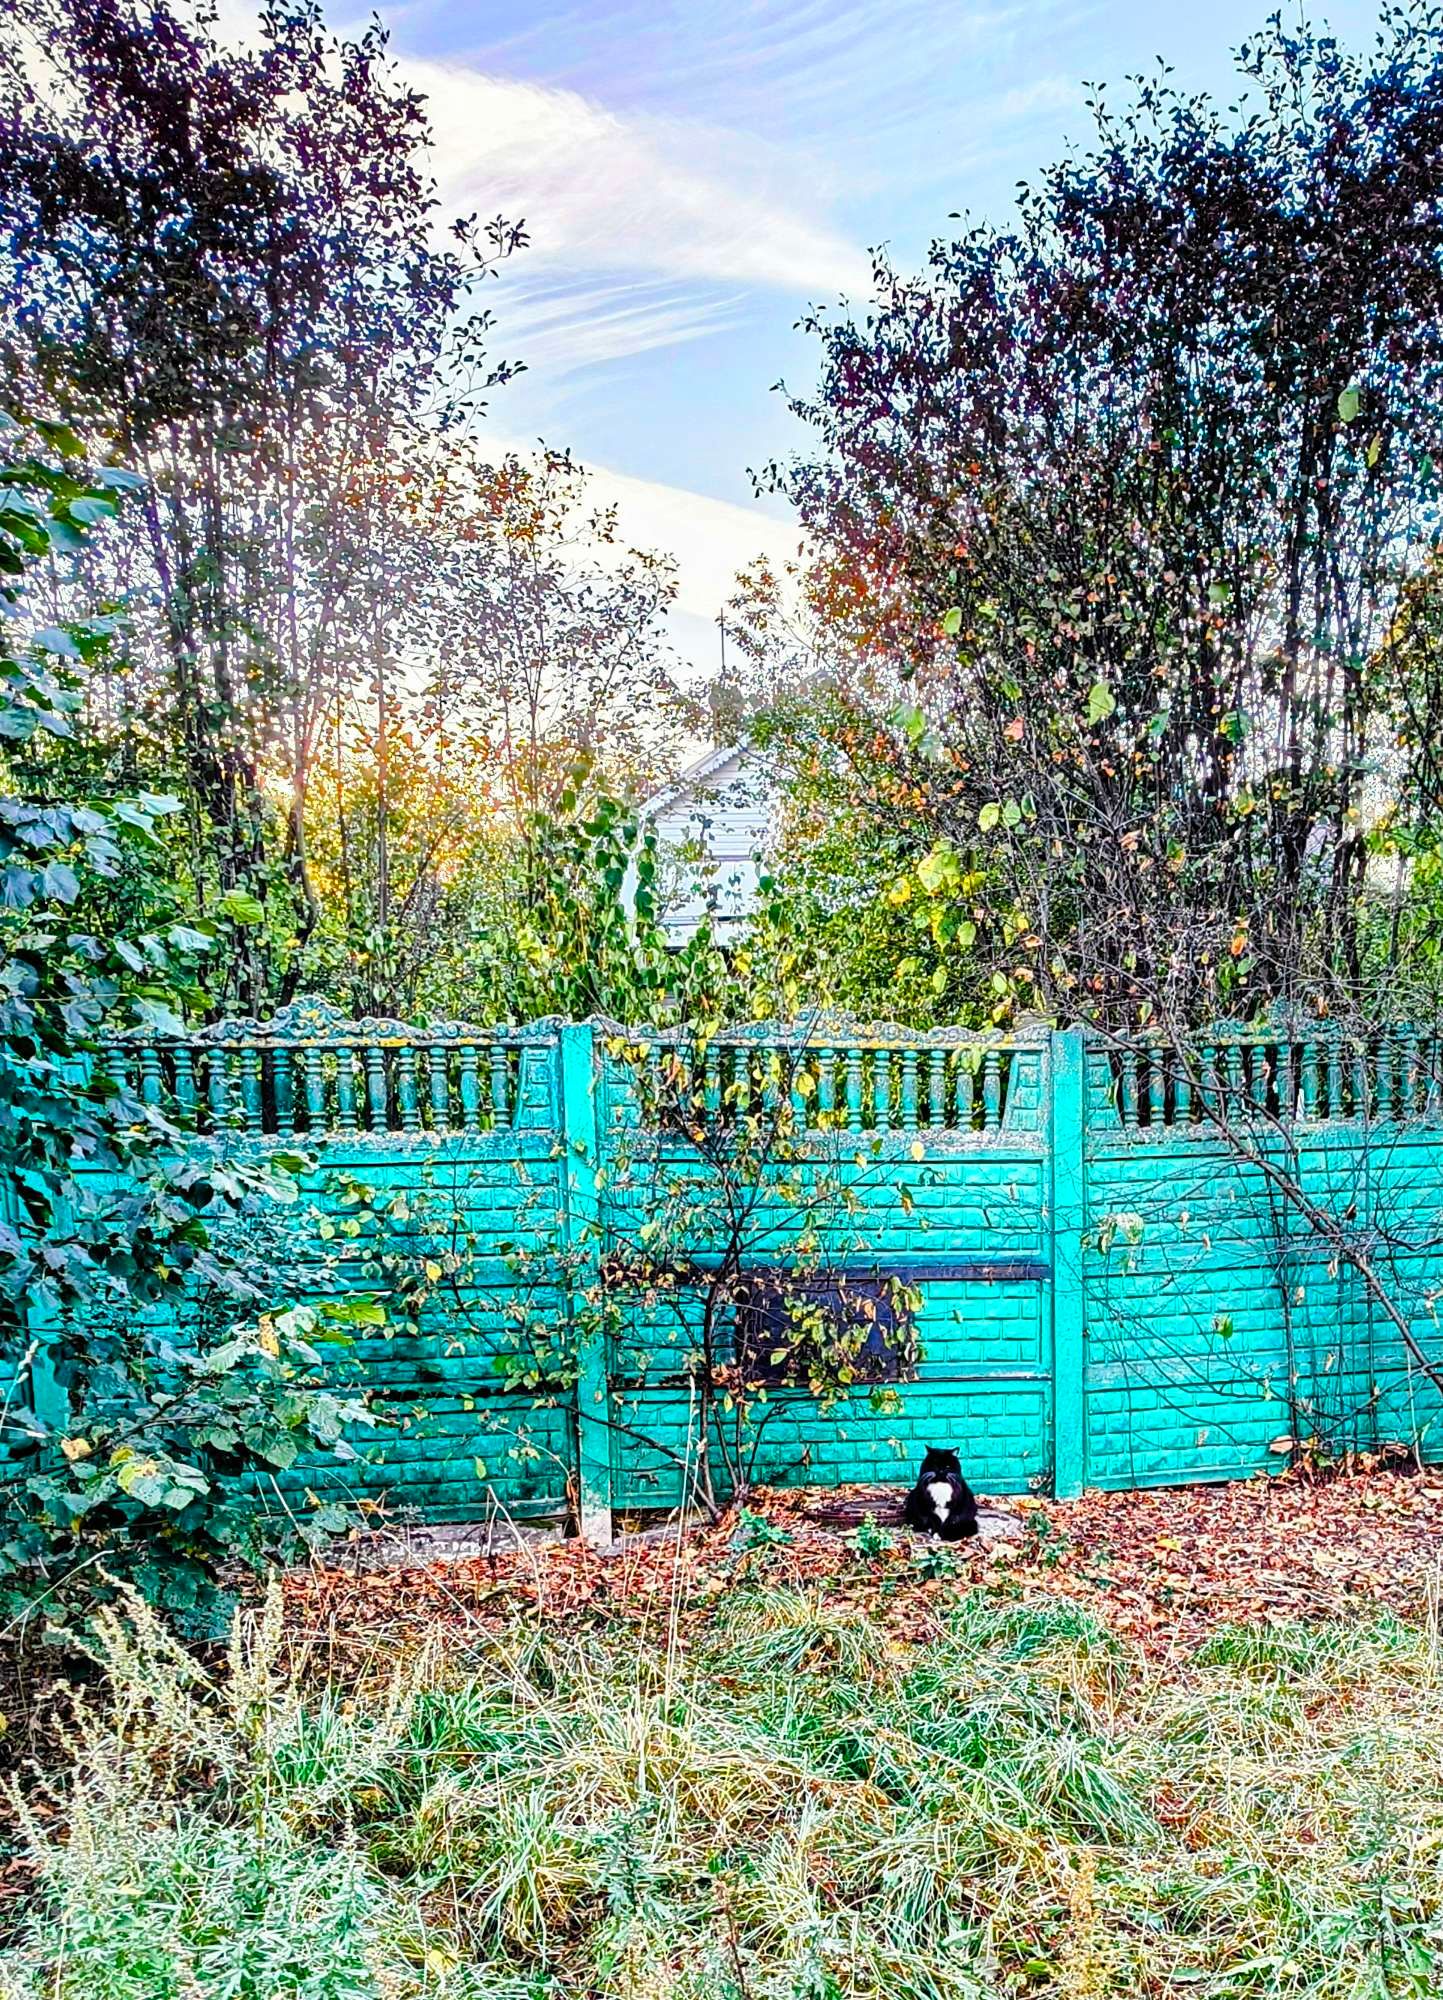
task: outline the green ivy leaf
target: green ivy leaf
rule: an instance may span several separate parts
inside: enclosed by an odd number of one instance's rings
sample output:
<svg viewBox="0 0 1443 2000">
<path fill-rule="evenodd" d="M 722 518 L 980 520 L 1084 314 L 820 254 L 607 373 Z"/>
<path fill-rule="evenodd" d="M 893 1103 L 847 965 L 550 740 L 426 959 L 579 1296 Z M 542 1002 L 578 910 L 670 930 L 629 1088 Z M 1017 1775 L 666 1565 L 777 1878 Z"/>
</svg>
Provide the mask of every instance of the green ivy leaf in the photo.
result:
<svg viewBox="0 0 1443 2000">
<path fill-rule="evenodd" d="M 228 892 L 221 898 L 219 906 L 221 913 L 231 921 L 242 926 L 254 925 L 263 922 L 265 915 L 264 907 L 259 900 L 247 892 L 236 889 Z"/>
<path fill-rule="evenodd" d="M 83 496 L 69 502 L 68 513 L 72 519 L 85 525 L 92 525 L 115 515 L 116 509 L 114 502 L 104 498 Z"/>
<path fill-rule="evenodd" d="M 1087 719 L 1090 726 L 1095 726 L 1110 717 L 1116 710 L 1116 699 L 1110 687 L 1104 681 L 1096 681 L 1091 687 L 1088 694 Z"/>
</svg>

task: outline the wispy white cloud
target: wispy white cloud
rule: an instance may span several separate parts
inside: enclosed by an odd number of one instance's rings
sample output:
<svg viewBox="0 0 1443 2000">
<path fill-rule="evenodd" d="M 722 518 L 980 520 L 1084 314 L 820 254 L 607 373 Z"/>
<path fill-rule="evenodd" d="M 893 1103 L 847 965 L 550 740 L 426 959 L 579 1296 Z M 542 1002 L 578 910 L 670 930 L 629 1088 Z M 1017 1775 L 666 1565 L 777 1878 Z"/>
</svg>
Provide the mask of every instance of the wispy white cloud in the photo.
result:
<svg viewBox="0 0 1443 2000">
<path fill-rule="evenodd" d="M 735 587 L 736 572 L 761 555 L 779 568 L 796 559 L 802 542 L 797 526 L 753 509 L 672 486 L 617 473 L 606 468 L 592 468 L 594 496 L 604 504 L 616 504 L 621 531 L 636 545 L 664 549 L 677 556 L 679 567 L 678 611 L 706 621 L 714 632 L 715 621 Z"/>
<path fill-rule="evenodd" d="M 488 75 L 457 64 L 410 59 L 405 70 L 429 99 L 442 198 L 449 207 L 527 217 L 535 263 L 662 275 L 674 279 L 761 287 L 818 296 L 863 289 L 870 277 L 867 256 L 824 218 L 819 189 L 803 161 L 769 144 L 692 121 L 617 114 L 580 94 Z"/>
<path fill-rule="evenodd" d="M 990 109 L 996 125 L 1024 121 L 1038 113 L 1067 109 L 1083 104 L 1084 92 L 1082 86 L 1072 80 L 1055 76 L 1044 76 L 1007 89 L 992 100 Z"/>
<path fill-rule="evenodd" d="M 684 343 L 731 323 L 742 292 L 779 292 L 793 305 L 867 290 L 871 265 L 865 251 L 828 218 L 839 189 L 817 156 L 704 118 L 611 108 L 592 94 L 494 72 L 479 62 L 402 54 L 401 76 L 425 96 L 434 139 L 432 162 L 444 214 L 501 215 L 526 222 L 530 246 L 503 273 L 507 352 L 523 353 L 532 374 L 557 381 L 583 367 Z M 257 20 L 250 0 L 220 0 L 221 31 L 238 42 L 253 37 Z M 576 26 L 554 16 L 546 25 L 547 47 L 563 51 Z"/>
<path fill-rule="evenodd" d="M 682 7 L 658 8 L 652 0 L 534 0 L 523 16 L 497 21 L 483 3 L 474 31 L 488 37 L 474 52 L 476 67 L 535 75 L 628 109 L 670 113 L 680 104 L 723 104 L 730 127 L 830 143 L 840 134 L 863 149 L 875 141 L 879 120 L 915 120 L 919 110 L 954 92 L 959 62 L 976 66 L 1025 30 L 1034 38 L 1057 12 L 1058 0 L 844 0 L 690 0 Z M 451 0 L 412 0 L 416 4 L 435 17 Z"/>
<path fill-rule="evenodd" d="M 737 322 L 738 293 L 662 280 L 613 278 L 597 273 L 574 279 L 529 269 L 523 257 L 502 271 L 496 303 L 504 325 L 506 351 L 521 354 L 531 374 L 556 385 L 579 370 L 703 337 Z"/>
<path fill-rule="evenodd" d="M 746 155 L 765 139 L 818 186 L 830 161 L 835 178 L 826 202 L 881 192 L 905 201 L 908 189 L 936 184 L 959 149 L 995 138 L 1001 152 L 1010 151 L 1016 128 L 1074 98 L 1071 86 L 1040 66 L 1062 41 L 1105 13 L 1096 0 L 803 0 L 689 0 L 684 7 L 659 9 L 652 0 L 536 0 L 521 19 L 479 0 L 468 61 L 486 74 L 520 75 L 635 117 L 672 118 L 681 110 L 714 123 L 721 116 Z M 452 36 L 459 21 L 453 0 L 414 0 L 416 25 L 443 6 Z M 795 177 L 786 186 L 799 198 Z"/>
</svg>

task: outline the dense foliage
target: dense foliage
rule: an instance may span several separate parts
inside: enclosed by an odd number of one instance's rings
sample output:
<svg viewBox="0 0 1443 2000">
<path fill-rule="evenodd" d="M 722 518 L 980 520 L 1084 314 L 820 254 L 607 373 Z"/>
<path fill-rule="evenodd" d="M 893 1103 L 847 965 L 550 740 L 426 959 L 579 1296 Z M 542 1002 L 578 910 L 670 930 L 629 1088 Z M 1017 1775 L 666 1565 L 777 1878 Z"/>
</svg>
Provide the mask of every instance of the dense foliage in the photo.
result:
<svg viewBox="0 0 1443 2000">
<path fill-rule="evenodd" d="M 70 1578 L 129 1572 L 165 1601 L 205 1623 L 216 1616 L 215 1567 L 228 1556 L 262 1557 L 335 1525 L 339 1517 L 256 1508 L 244 1485 L 247 1471 L 287 1467 L 306 1444 L 345 1449 L 341 1426 L 365 1413 L 324 1385 L 314 1337 L 329 1321 L 319 1306 L 276 1311 L 225 1244 L 275 1203 L 294 1200 L 296 1157 L 225 1158 L 172 1127 L 106 1066 L 99 1031 L 176 1025 L 217 937 L 176 913 L 164 829 L 177 804 L 164 796 L 36 798 L 16 787 L 13 765 L 41 731 L 63 742 L 110 636 L 111 620 L 34 626 L 26 583 L 36 569 L 75 553 L 137 483 L 129 474 L 86 475 L 78 442 L 62 424 L 22 427 L 5 417 L 0 479 L 0 598 L 7 616 L 0 653 L 0 1375 L 0 1609 L 40 1601 L 54 1613 L 68 1606 Z"/>
<path fill-rule="evenodd" d="M 0 28 L 0 191 L 16 225 L 0 251 L 0 348 L 12 397 L 57 410 L 144 477 L 144 498 L 80 570 L 89 602 L 125 598 L 130 619 L 86 700 L 63 767 L 177 796 L 186 828 L 173 856 L 191 910 L 227 927 L 210 976 L 211 1004 L 262 1014 L 303 988 L 329 990 L 358 1013 L 458 1012 L 479 983 L 503 1011 L 526 1005 L 531 972 L 509 939 L 541 918 L 547 884 L 532 829 L 554 823 L 561 794 L 636 793 L 670 761 L 695 714 L 673 684 L 663 622 L 676 588 L 670 560 L 624 546 L 614 513 L 593 503 L 584 472 L 558 451 L 487 462 L 474 431 L 489 394 L 516 366 L 487 356 L 491 326 L 477 287 L 526 240 L 519 224 L 461 218 L 442 231 L 429 172 L 425 108 L 391 63 L 381 27 L 336 37 L 307 0 L 265 11 L 250 45 L 233 44 L 192 0 L 151 9 L 126 0 L 51 0 Z"/>
<path fill-rule="evenodd" d="M 820 455 L 777 474 L 824 550 L 818 590 L 862 651 L 911 681 L 896 705 L 858 710 L 829 732 L 839 769 L 850 729 L 882 731 L 884 779 L 868 771 L 852 794 L 871 828 L 904 811 L 914 819 L 912 891 L 935 914 L 939 944 L 974 958 L 978 994 L 1112 1016 L 1248 1011 L 1278 999 L 1395 1006 L 1398 974 L 1422 969 L 1408 924 L 1392 926 L 1379 858 L 1432 856 L 1439 832 L 1428 760 L 1439 737 L 1432 611 L 1443 376 L 1443 32 L 1436 9 L 1390 8 L 1374 52 L 1350 56 L 1323 34 L 1273 23 L 1238 54 L 1247 96 L 1239 116 L 1150 77 L 1120 114 L 1097 96 L 1094 141 L 1024 189 L 1013 228 L 967 227 L 912 277 L 879 262 L 876 305 L 858 317 L 815 316 L 822 381 L 796 408 L 816 431 Z"/>
<path fill-rule="evenodd" d="M 305 808 L 326 723 L 360 679 L 384 683 L 409 638 L 418 552 L 410 462 L 508 371 L 484 360 L 487 319 L 472 301 L 477 281 L 520 240 L 516 228 L 461 220 L 438 240 L 421 103 L 396 76 L 377 25 L 351 40 L 330 35 L 309 0 L 264 11 L 253 47 L 224 41 L 203 6 L 137 6 L 130 0 L 45 0 L 0 27 L 0 198 L 12 223 L 0 252 L 0 343 L 11 396 L 62 413 L 145 477 L 145 499 L 90 567 L 86 585 L 99 598 L 125 593 L 134 619 L 98 705 L 105 723 L 96 751 L 131 777 L 159 775 L 184 798 L 190 836 L 182 853 L 198 909 L 262 907 L 218 965 L 222 996 L 255 1008 L 293 984 L 320 911 L 307 866 Z"/>
</svg>

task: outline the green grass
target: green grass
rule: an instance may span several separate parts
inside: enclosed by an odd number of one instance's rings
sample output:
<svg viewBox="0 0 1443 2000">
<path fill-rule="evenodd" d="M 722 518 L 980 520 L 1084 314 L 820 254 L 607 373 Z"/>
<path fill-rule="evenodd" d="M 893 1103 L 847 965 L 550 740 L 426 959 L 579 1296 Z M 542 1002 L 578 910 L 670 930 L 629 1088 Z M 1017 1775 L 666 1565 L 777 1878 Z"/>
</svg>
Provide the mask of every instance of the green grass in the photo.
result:
<svg viewBox="0 0 1443 2000">
<path fill-rule="evenodd" d="M 276 1606 L 237 1637 L 228 1674 L 209 1684 L 142 1614 L 106 1634 L 107 1686 L 78 1712 L 48 1810 L 24 1815 L 39 1885 L 0 1971 L 5 2000 L 401 2000 L 422 1994 L 472 2000 L 978 2000 L 1009 1994 L 1278 2000 L 1422 2000 L 1443 1990 L 1443 1679 L 1436 1631 L 1385 1620 L 1348 1626 L 1219 1629 L 1193 1659 L 1150 1664 L 1079 1609 L 956 1596 L 940 1637 L 910 1646 L 832 1596 L 738 1589 L 684 1651 L 674 1636 L 518 1630 L 453 1653 L 427 1649 L 366 1689 L 305 1689 L 289 1675 Z"/>
</svg>

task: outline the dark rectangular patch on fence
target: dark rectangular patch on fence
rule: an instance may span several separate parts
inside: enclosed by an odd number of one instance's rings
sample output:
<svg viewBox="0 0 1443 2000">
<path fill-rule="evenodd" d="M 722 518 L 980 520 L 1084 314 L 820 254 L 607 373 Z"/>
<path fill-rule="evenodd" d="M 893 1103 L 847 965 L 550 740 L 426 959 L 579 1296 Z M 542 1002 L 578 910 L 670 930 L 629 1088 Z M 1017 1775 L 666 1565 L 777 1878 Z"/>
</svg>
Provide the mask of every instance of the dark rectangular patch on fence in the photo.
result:
<svg viewBox="0 0 1443 2000">
<path fill-rule="evenodd" d="M 749 1380 L 781 1385 L 808 1379 L 813 1364 L 826 1364 L 820 1348 L 830 1340 L 851 1347 L 846 1359 L 859 1383 L 883 1383 L 904 1380 L 913 1362 L 913 1342 L 909 1314 L 897 1304 L 896 1287 L 907 1280 L 895 1271 L 881 1277 L 871 1271 L 867 1275 L 755 1273 L 744 1279 L 735 1299 L 735 1348 L 737 1361 Z"/>
<path fill-rule="evenodd" d="M 888 1265 L 889 1274 L 911 1287 L 938 1282 L 1009 1283 L 1047 1280 L 1051 1275 L 1051 1266 L 1045 1261 L 1034 1258 L 1006 1261 L 982 1261 L 929 1265 Z"/>
</svg>

